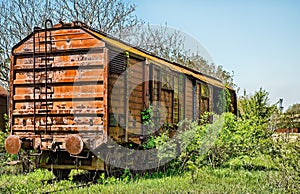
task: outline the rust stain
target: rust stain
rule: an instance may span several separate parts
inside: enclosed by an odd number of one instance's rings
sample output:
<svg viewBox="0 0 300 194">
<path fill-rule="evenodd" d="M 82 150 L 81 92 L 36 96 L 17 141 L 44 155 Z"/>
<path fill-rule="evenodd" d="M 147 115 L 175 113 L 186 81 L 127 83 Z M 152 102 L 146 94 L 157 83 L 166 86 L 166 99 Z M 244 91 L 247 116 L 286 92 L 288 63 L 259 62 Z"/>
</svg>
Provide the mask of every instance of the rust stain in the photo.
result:
<svg viewBox="0 0 300 194">
<path fill-rule="evenodd" d="M 51 38 L 46 38 L 52 45 L 44 43 L 45 33 L 42 31 L 35 34 L 18 46 L 14 48 L 11 72 L 11 79 L 12 98 L 11 109 L 12 133 L 17 134 L 20 139 L 32 139 L 34 149 L 51 150 L 52 142 L 61 142 L 62 149 L 66 149 L 65 139 L 70 132 L 77 133 L 81 131 L 89 131 L 90 134 L 85 133 L 83 138 L 87 139 L 99 134 L 100 141 L 92 146 L 96 147 L 106 142 L 106 126 L 107 118 L 105 109 L 106 97 L 105 80 L 107 79 L 106 57 L 103 49 L 98 50 L 105 47 L 105 43 L 87 33 L 81 29 L 62 29 L 58 28 L 51 31 Z M 45 133 L 40 137 L 35 137 L 35 131 L 39 131 Z M 44 56 L 44 51 L 50 52 L 48 60 Z M 46 62 L 49 67 L 46 74 Z M 33 50 L 37 56 L 33 58 Z M 32 46 L 35 38 L 35 48 Z M 34 73 L 34 61 L 36 69 Z M 45 112 L 47 105 L 48 113 Z M 47 87 L 43 86 L 47 83 Z"/>
<path fill-rule="evenodd" d="M 66 138 L 65 143 L 66 150 L 71 154 L 76 155 L 80 154 L 83 149 L 83 142 L 80 136 L 75 134 L 76 135 L 71 135 Z"/>
<path fill-rule="evenodd" d="M 18 136 L 14 135 L 10 135 L 5 141 L 5 148 L 9 154 L 17 154 L 19 151 L 21 147 L 21 142 Z"/>
</svg>

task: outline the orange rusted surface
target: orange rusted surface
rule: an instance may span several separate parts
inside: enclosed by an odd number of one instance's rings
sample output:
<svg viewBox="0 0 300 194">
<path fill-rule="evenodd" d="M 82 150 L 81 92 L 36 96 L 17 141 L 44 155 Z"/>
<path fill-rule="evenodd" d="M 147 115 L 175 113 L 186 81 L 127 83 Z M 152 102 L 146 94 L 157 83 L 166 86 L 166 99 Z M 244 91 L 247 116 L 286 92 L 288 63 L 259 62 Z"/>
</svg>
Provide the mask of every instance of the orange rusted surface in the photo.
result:
<svg viewBox="0 0 300 194">
<path fill-rule="evenodd" d="M 286 128 L 279 128 L 281 129 L 276 129 L 275 132 L 278 133 L 298 133 L 298 128 L 294 128 L 290 129 Z"/>
<path fill-rule="evenodd" d="M 10 135 L 5 141 L 5 148 L 9 154 L 14 154 L 18 153 L 21 147 L 21 142 L 18 136 L 14 135 Z"/>
<path fill-rule="evenodd" d="M 52 51 L 63 51 L 88 48 L 88 49 L 98 47 L 104 47 L 104 42 L 99 42 L 99 40 L 91 36 L 85 32 L 81 29 L 57 29 L 52 32 L 53 41 L 52 39 L 53 47 Z M 28 39 L 15 49 L 13 52 L 15 54 L 32 53 L 33 51 L 33 39 Z M 44 43 L 37 45 L 39 46 L 34 49 L 38 52 L 43 52 L 45 51 L 45 47 Z M 36 34 L 36 38 L 40 38 L 42 41 L 45 37 L 45 33 L 43 31 L 38 34 Z"/>
<path fill-rule="evenodd" d="M 60 149 L 66 149 L 65 139 L 69 133 L 78 133 L 86 144 L 94 149 L 107 141 L 107 116 L 106 105 L 107 91 L 106 87 L 107 71 L 105 43 L 99 39 L 87 33 L 82 29 L 76 27 L 66 29 L 63 27 L 48 30 L 46 34 L 44 30 L 36 31 L 15 47 L 12 52 L 11 75 L 11 124 L 12 134 L 18 134 L 19 138 L 31 141 L 34 149 L 49 150 L 53 149 L 53 143 L 60 143 Z M 98 139 L 91 144 L 90 139 Z"/>
<path fill-rule="evenodd" d="M 75 134 L 73 135 L 71 135 L 66 138 L 65 142 L 66 150 L 71 154 L 75 155 L 80 154 L 83 149 L 83 145 L 84 145 L 82 140 L 80 136 Z"/>
<path fill-rule="evenodd" d="M 42 161 L 40 167 L 46 168 L 67 169 L 75 168 L 93 170 L 104 170 L 104 161 L 100 160 L 93 151 L 102 149 L 108 141 L 108 137 L 120 143 L 132 142 L 141 145 L 150 131 L 142 123 L 141 112 L 150 106 L 165 109 L 154 111 L 159 123 L 155 126 L 155 130 L 160 130 L 159 127 L 166 123 L 174 126 L 181 120 L 186 118 L 198 120 L 205 110 L 212 111 L 215 107 L 213 100 L 224 86 L 221 81 L 182 66 L 152 55 L 94 30 L 78 22 L 70 24 L 59 24 L 47 30 L 36 30 L 12 49 L 10 76 L 10 109 L 11 137 L 7 139 L 6 146 L 9 153 L 17 153 L 20 147 L 30 150 L 35 150 L 41 154 Z M 208 86 L 209 92 L 202 98 L 201 88 L 197 82 Z M 73 165 L 80 160 L 80 164 Z M 236 103 L 236 98 L 231 102 Z M 233 89 L 231 94 L 235 96 Z M 126 72 L 126 76 L 121 75 Z M 68 161 L 63 160 L 68 157 Z"/>
</svg>

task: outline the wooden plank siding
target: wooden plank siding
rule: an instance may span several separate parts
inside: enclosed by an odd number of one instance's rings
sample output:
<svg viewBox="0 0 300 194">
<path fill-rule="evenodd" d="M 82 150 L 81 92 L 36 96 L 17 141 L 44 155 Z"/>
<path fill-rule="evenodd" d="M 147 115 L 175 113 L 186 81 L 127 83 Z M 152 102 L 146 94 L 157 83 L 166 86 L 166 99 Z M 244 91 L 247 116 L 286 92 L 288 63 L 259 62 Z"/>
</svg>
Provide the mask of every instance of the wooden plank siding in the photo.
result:
<svg viewBox="0 0 300 194">
<path fill-rule="evenodd" d="M 110 70 L 109 81 L 109 98 L 110 102 L 109 107 L 109 114 L 111 119 L 109 129 L 109 136 L 115 140 L 119 142 L 126 141 L 130 141 L 140 143 L 139 137 L 140 137 L 142 128 L 141 111 L 145 108 L 144 103 L 144 94 L 146 89 L 144 85 L 144 61 L 131 57 L 126 59 L 124 51 L 120 51 L 119 53 L 123 53 L 127 71 L 121 74 L 117 72 L 115 73 Z M 126 103 L 128 103 L 128 112 L 126 112 Z M 118 60 L 119 63 L 122 63 L 122 60 Z M 126 99 L 126 92 L 128 96 L 128 99 Z M 127 118 L 127 127 L 125 123 Z M 115 65 L 114 63 L 109 65 Z M 112 62 L 116 62 L 112 60 Z"/>
<path fill-rule="evenodd" d="M 193 118 L 193 110 L 194 112 L 193 107 L 194 107 L 193 98 L 193 83 L 191 79 L 187 78 L 186 81 L 185 90 L 186 88 L 186 95 L 185 93 L 186 101 L 185 111 L 186 113 L 186 118 L 192 120 Z"/>
</svg>

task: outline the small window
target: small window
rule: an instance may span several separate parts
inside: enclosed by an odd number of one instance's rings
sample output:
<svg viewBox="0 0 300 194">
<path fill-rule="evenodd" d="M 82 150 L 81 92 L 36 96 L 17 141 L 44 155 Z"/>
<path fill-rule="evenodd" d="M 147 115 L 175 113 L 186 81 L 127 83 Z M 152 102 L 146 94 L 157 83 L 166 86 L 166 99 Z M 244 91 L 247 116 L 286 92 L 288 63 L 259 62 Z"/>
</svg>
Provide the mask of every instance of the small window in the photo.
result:
<svg viewBox="0 0 300 194">
<path fill-rule="evenodd" d="M 210 110 L 210 89 L 207 84 L 201 83 L 197 83 L 196 86 L 196 91 L 195 96 L 196 94 L 196 100 L 195 115 L 197 119 L 201 117 L 205 112 L 209 112 Z"/>
<path fill-rule="evenodd" d="M 201 95 L 202 97 L 206 97 L 209 98 L 210 94 L 209 87 L 207 85 L 203 84 L 201 84 Z"/>
<path fill-rule="evenodd" d="M 202 116 L 205 112 L 209 112 L 210 110 L 210 92 L 209 88 L 207 84 L 201 84 L 201 98 L 200 107 L 201 105 L 200 109 L 200 113 Z"/>
<path fill-rule="evenodd" d="M 163 73 L 162 76 L 162 88 L 167 89 L 173 90 L 174 89 L 173 86 L 173 76 L 169 74 L 165 73 Z"/>
</svg>

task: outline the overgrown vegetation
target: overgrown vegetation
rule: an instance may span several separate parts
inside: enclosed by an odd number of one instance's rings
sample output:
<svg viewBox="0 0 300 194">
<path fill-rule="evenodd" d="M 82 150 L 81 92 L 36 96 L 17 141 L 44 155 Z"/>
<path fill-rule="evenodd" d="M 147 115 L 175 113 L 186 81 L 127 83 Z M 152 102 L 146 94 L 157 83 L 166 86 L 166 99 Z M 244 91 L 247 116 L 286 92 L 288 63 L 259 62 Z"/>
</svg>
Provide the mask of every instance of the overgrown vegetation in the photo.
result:
<svg viewBox="0 0 300 194">
<path fill-rule="evenodd" d="M 239 118 L 230 113 L 225 113 L 220 116 L 214 115 L 214 123 L 208 123 L 202 122 L 201 126 L 194 123 L 190 123 L 188 128 L 178 132 L 176 139 L 180 141 L 180 146 L 177 141 L 170 141 L 167 131 L 162 135 L 151 140 L 155 145 L 162 157 L 169 157 L 174 155 L 179 145 L 181 151 L 180 155 L 169 164 L 173 170 L 182 172 L 187 170 L 191 172 L 193 177 L 197 177 L 197 170 L 204 167 L 219 168 L 244 169 L 252 171 L 255 170 L 266 170 L 264 171 L 276 170 L 281 175 L 281 179 L 275 179 L 278 183 L 278 187 L 283 187 L 290 192 L 295 192 L 299 190 L 300 180 L 300 172 L 299 163 L 300 155 L 298 152 L 300 144 L 299 138 L 295 141 L 291 141 L 287 138 L 283 137 L 276 139 L 272 138 L 273 131 L 268 127 L 272 124 L 270 119 L 274 114 L 278 112 L 275 105 L 270 105 L 268 94 L 265 90 L 261 89 L 251 96 L 246 95 L 242 97 L 239 103 L 240 114 Z M 208 121 L 209 114 L 203 116 L 202 121 Z M 165 143 L 168 143 L 167 149 L 161 149 L 166 148 Z M 173 150 L 173 155 L 169 152 Z M 185 121 L 183 125 L 187 125 Z"/>
<path fill-rule="evenodd" d="M 299 121 L 300 115 L 300 104 L 295 104 L 291 106 L 283 113 L 279 111 L 275 118 L 277 122 L 275 123 L 277 129 L 289 129 L 290 131 L 294 131 L 296 128 L 299 132 L 300 130 L 300 119 Z"/>
<path fill-rule="evenodd" d="M 211 113 L 207 113 L 197 122 L 184 121 L 179 124 L 177 133 L 174 137 L 170 137 L 170 132 L 166 131 L 158 136 L 150 136 L 144 147 L 145 149 L 156 148 L 158 152 L 158 157 L 162 160 L 172 160 L 167 165 L 152 172 L 141 175 L 135 175 L 129 170 L 125 170 L 122 176 L 118 178 L 106 178 L 103 173 L 98 179 L 99 184 L 79 189 L 73 188 L 83 183 L 76 181 L 74 173 L 69 180 L 49 182 L 53 177 L 50 172 L 38 170 L 27 175 L 14 175 L 9 170 L 1 172 L 0 179 L 0 192 L 19 192 L 23 193 L 30 192 L 34 189 L 36 192 L 55 191 L 66 192 L 65 188 L 73 187 L 68 191 L 77 193 L 86 192 L 117 193 L 139 192 L 146 191 L 152 193 L 187 192 L 229 193 L 233 192 L 240 193 L 297 193 L 300 189 L 300 178 L 299 155 L 300 145 L 299 139 L 291 142 L 285 135 L 275 139 L 271 137 L 273 132 L 270 128 L 272 114 L 277 113 L 276 106 L 268 104 L 268 93 L 261 89 L 252 96 L 246 95 L 242 97 L 239 106 L 240 116 L 238 117 L 230 113 L 225 113 L 221 115 L 215 115 Z M 142 118 L 145 124 L 154 127 L 150 121 L 153 116 L 151 109 L 143 110 Z M 3 134 L 1 134 L 1 145 L 3 145 Z M 215 122 L 210 122 L 212 117 Z"/>
<path fill-rule="evenodd" d="M 261 171 L 250 171 L 241 169 L 235 170 L 228 168 L 222 168 L 214 169 L 206 167 L 197 170 L 197 174 L 192 180 L 191 173 L 182 173 L 178 175 L 169 176 L 159 173 L 153 174 L 152 176 L 136 177 L 131 179 L 110 177 L 111 178 L 100 177 L 98 182 L 99 183 L 77 188 L 81 185 L 85 185 L 86 183 L 76 180 L 82 174 L 73 173 L 68 180 L 58 181 L 53 179 L 51 172 L 43 170 L 37 170 L 36 172 L 25 175 L 0 174 L 0 192 L 3 193 L 110 193 L 193 193 L 275 193 L 283 193 L 287 191 L 284 188 L 278 187 L 274 179 L 280 179 L 278 171 L 271 171 L 267 172 Z"/>
</svg>

